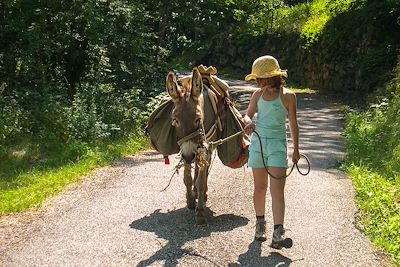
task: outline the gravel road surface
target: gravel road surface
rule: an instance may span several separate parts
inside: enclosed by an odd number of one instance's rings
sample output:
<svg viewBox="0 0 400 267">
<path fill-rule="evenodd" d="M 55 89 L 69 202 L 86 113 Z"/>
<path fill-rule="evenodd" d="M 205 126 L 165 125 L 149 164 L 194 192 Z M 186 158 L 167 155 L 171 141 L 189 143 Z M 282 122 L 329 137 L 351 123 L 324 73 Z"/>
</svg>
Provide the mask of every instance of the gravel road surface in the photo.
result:
<svg viewBox="0 0 400 267">
<path fill-rule="evenodd" d="M 380 252 L 375 250 L 356 225 L 357 209 L 354 203 L 353 183 L 336 167 L 343 158 L 342 115 L 336 106 L 322 102 L 312 95 L 299 95 L 298 105 L 301 151 L 310 157 L 312 169 L 308 176 L 301 176 L 296 171 L 287 179 L 286 196 L 286 228 L 291 229 L 286 233 L 295 241 L 292 249 L 274 250 L 269 247 L 269 241 L 261 243 L 253 241 L 255 222 L 252 200 L 252 179 L 251 170 L 247 168 L 231 169 L 222 165 L 218 158 L 214 160 L 208 181 L 207 224 L 199 226 L 195 224 L 194 212 L 185 208 L 185 189 L 182 178 L 183 169 L 179 176 L 175 176 L 167 190 L 160 192 L 167 184 L 178 159 L 174 156 L 170 157 L 172 165 L 164 165 L 162 156 L 153 151 L 147 151 L 134 156 L 121 159 L 113 165 L 96 170 L 79 183 L 69 187 L 64 193 L 46 202 L 41 210 L 0 217 L 0 266 L 193 266 L 386 266 Z M 245 107 L 253 88 L 244 82 L 229 80 L 238 107 Z M 267 230 L 271 239 L 272 227 L 270 201 L 267 197 Z"/>
</svg>

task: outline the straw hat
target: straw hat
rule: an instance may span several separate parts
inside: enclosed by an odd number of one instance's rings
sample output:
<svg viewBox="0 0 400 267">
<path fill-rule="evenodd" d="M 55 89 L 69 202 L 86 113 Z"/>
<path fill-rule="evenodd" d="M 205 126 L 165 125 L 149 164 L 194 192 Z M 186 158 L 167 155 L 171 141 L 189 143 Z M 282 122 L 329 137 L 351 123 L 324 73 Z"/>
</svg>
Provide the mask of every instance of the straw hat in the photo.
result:
<svg viewBox="0 0 400 267">
<path fill-rule="evenodd" d="M 252 65 L 252 70 L 250 74 L 248 74 L 245 78 L 246 81 L 254 80 L 257 78 L 268 78 L 276 76 L 282 76 L 286 77 L 288 76 L 286 70 L 281 70 L 278 61 L 273 57 L 268 55 L 257 58 Z"/>
</svg>

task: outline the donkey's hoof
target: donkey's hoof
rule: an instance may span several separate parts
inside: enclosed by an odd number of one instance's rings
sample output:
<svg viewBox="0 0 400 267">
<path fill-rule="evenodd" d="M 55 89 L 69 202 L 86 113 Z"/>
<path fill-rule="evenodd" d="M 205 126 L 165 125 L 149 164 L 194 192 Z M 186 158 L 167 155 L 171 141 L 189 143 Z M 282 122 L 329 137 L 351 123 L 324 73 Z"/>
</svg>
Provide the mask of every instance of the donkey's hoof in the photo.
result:
<svg viewBox="0 0 400 267">
<path fill-rule="evenodd" d="M 196 220 L 196 224 L 200 224 L 198 225 L 204 224 L 206 223 L 205 212 L 203 209 L 197 209 L 196 212 L 195 216 Z"/>
<path fill-rule="evenodd" d="M 192 192 L 188 192 L 186 195 L 187 208 L 191 210 L 194 209 L 195 209 L 196 205 L 196 199 L 193 197 Z"/>
<path fill-rule="evenodd" d="M 191 210 L 195 209 L 196 205 L 196 202 L 194 201 L 188 201 L 187 204 L 187 208 Z"/>
</svg>

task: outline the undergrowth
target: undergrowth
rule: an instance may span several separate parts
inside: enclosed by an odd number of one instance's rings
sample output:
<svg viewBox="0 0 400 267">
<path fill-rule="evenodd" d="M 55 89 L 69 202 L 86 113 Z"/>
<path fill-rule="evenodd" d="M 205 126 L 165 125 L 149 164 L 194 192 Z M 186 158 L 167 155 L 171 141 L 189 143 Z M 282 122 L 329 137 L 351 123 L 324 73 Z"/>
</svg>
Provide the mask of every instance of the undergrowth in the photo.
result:
<svg viewBox="0 0 400 267">
<path fill-rule="evenodd" d="M 352 111 L 347 114 L 345 131 L 347 156 L 345 168 L 354 183 L 356 191 L 356 200 L 360 210 L 360 218 L 366 233 L 377 247 L 385 249 L 400 266 L 400 130 L 400 84 L 396 83 L 389 91 L 388 96 L 380 99 L 378 103 L 373 105 L 366 111 Z"/>
</svg>

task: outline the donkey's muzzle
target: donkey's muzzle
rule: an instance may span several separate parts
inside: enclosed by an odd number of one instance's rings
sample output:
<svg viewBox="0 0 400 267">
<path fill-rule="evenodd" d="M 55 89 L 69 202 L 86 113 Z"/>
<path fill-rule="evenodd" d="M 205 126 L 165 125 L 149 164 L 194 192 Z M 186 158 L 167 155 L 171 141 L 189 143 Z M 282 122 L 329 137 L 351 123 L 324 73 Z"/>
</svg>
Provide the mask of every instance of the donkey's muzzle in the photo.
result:
<svg viewBox="0 0 400 267">
<path fill-rule="evenodd" d="M 193 162 L 195 158 L 195 153 L 191 153 L 193 154 L 186 155 L 182 155 L 182 157 L 186 164 L 190 164 L 193 163 Z"/>
<path fill-rule="evenodd" d="M 186 164 L 189 164 L 193 162 L 195 158 L 197 149 L 197 145 L 195 142 L 191 141 L 186 141 L 180 145 L 180 150 L 182 159 L 184 160 Z"/>
</svg>

